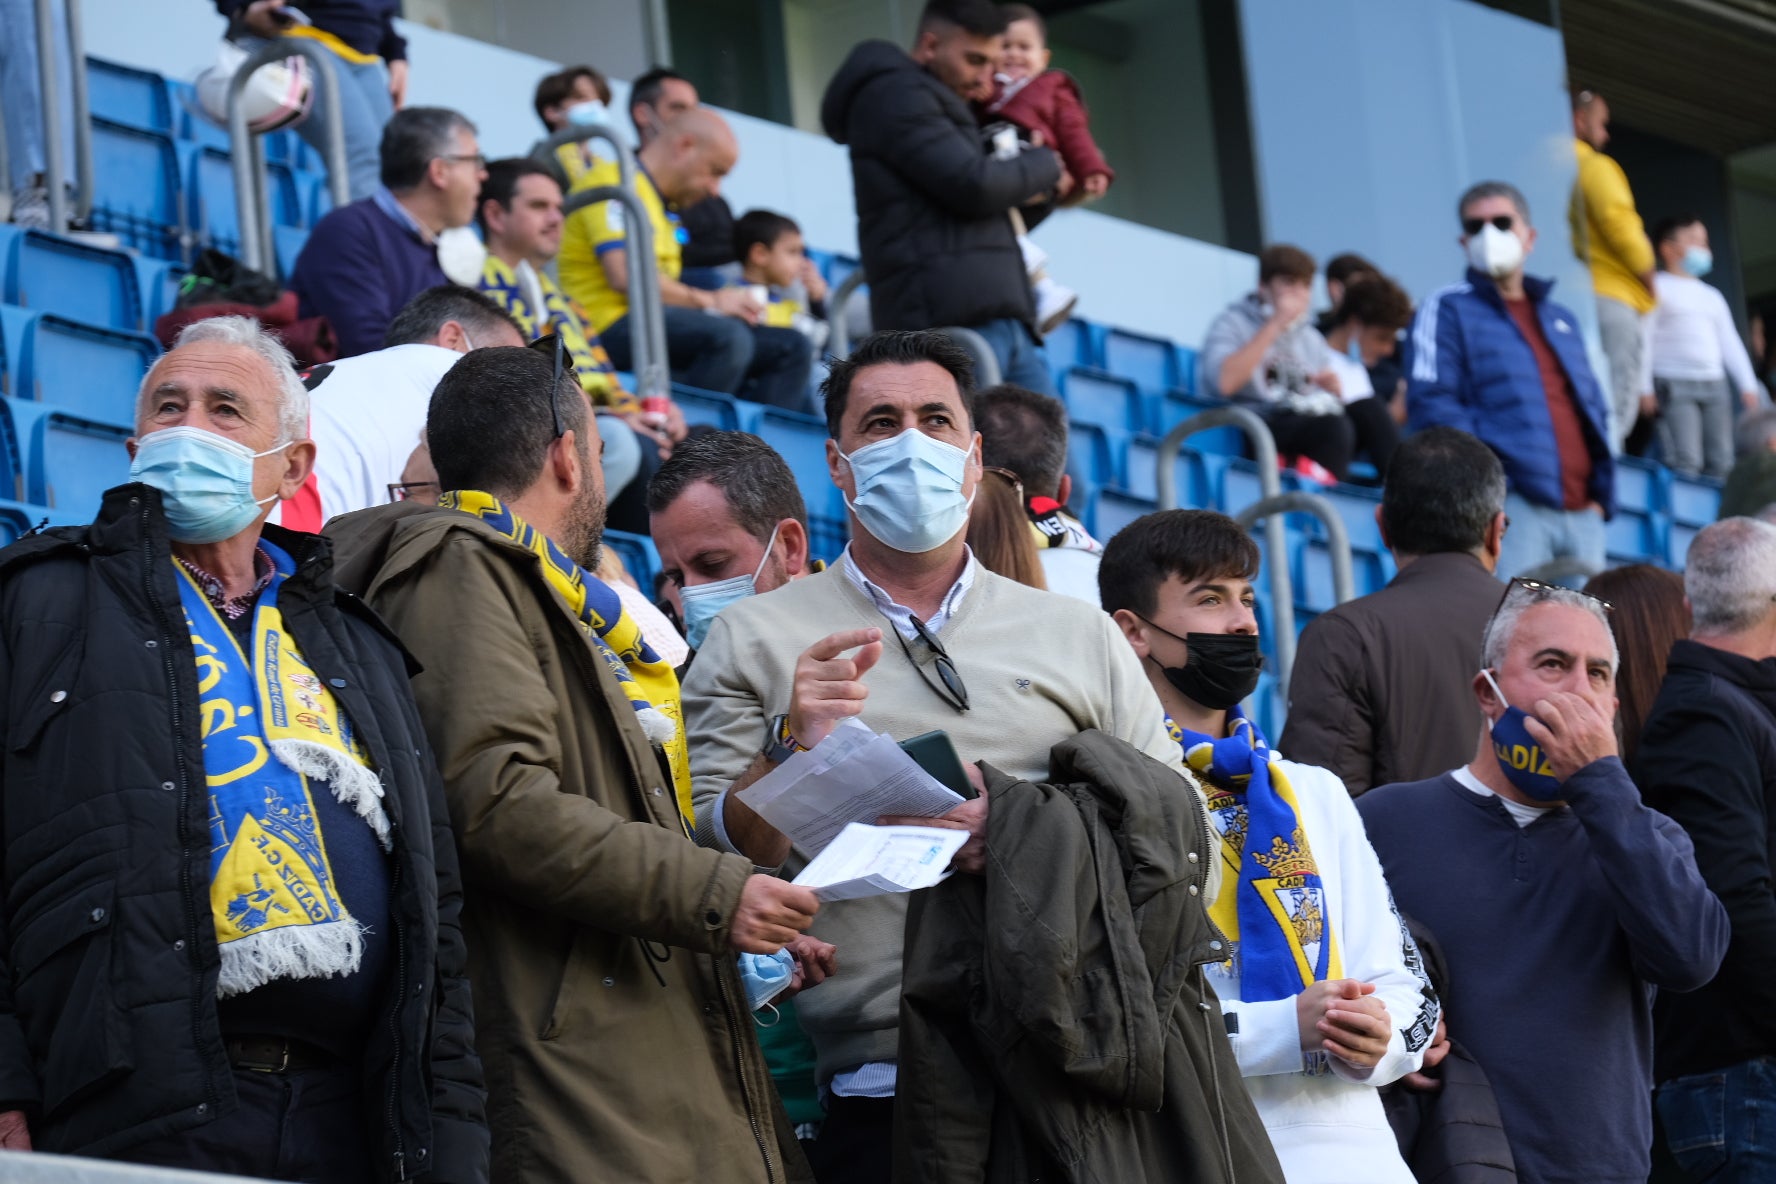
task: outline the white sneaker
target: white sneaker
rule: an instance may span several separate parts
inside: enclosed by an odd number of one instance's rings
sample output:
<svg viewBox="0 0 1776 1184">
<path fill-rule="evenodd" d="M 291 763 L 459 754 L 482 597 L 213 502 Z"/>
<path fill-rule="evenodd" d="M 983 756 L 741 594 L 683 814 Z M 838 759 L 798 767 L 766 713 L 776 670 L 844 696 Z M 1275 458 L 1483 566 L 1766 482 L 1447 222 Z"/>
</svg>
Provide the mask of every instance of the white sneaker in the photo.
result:
<svg viewBox="0 0 1776 1184">
<path fill-rule="evenodd" d="M 1077 305 L 1079 297 L 1076 291 L 1050 278 L 1045 277 L 1034 284 L 1033 289 L 1036 300 L 1039 332 L 1045 337 L 1069 319 Z"/>
<path fill-rule="evenodd" d="M 1034 279 L 1045 266 L 1049 258 L 1046 252 L 1038 246 L 1026 235 L 1020 235 L 1017 239 L 1027 274 Z"/>
</svg>

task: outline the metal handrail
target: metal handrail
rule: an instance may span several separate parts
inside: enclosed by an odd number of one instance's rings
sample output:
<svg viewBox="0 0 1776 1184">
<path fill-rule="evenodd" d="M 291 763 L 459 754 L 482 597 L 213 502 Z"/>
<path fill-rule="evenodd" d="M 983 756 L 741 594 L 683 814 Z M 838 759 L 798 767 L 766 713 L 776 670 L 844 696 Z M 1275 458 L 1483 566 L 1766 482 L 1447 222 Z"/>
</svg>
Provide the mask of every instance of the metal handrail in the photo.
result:
<svg viewBox="0 0 1776 1184">
<path fill-rule="evenodd" d="M 1273 434 L 1260 416 L 1245 407 L 1230 405 L 1201 411 L 1172 428 L 1160 442 L 1156 455 L 1157 506 L 1162 510 L 1179 508 L 1176 478 L 1176 462 L 1184 439 L 1204 431 L 1226 426 L 1238 427 L 1250 440 L 1258 471 L 1263 504 L 1281 494 L 1277 455 Z M 1286 689 L 1288 674 L 1292 668 L 1295 648 L 1292 577 L 1286 561 L 1287 542 L 1281 514 L 1274 514 L 1265 519 L 1266 550 L 1272 558 L 1270 574 L 1279 683 Z"/>
<path fill-rule="evenodd" d="M 1248 529 L 1262 518 L 1267 523 L 1267 545 L 1271 566 L 1273 611 L 1277 618 L 1277 645 L 1279 689 L 1286 695 L 1295 655 L 1293 597 L 1293 576 L 1288 570 L 1288 556 L 1278 552 L 1271 529 L 1287 512 L 1306 512 L 1314 515 L 1326 526 L 1332 561 L 1332 574 L 1335 603 L 1342 604 L 1355 597 L 1351 546 L 1347 529 L 1332 504 L 1321 495 L 1300 491 L 1290 491 L 1266 497 L 1236 512 L 1235 520 Z M 1277 577 L 1279 572 L 1284 576 L 1280 592 Z"/>
<path fill-rule="evenodd" d="M 36 33 L 39 63 L 39 80 L 43 116 L 45 175 L 50 230 L 65 234 L 69 224 L 69 211 L 63 185 L 67 163 L 63 157 L 61 114 L 58 83 L 59 57 L 56 46 L 53 0 L 35 0 Z M 79 0 L 66 0 L 66 27 L 71 75 L 70 80 L 74 118 L 76 186 L 75 207 L 77 216 L 84 217 L 90 212 L 94 185 L 87 73 Z"/>
<path fill-rule="evenodd" d="M 984 337 L 976 330 L 958 326 L 949 326 L 935 330 L 950 337 L 970 355 L 974 368 L 974 388 L 980 390 L 999 385 L 1002 380 L 1002 372 L 996 355 Z"/>
<path fill-rule="evenodd" d="M 10 222 L 12 209 L 12 188 L 9 149 L 3 122 L 0 120 L 0 222 Z"/>
<path fill-rule="evenodd" d="M 230 80 L 227 96 L 227 111 L 240 241 L 240 262 L 249 269 L 271 274 L 275 268 L 275 245 L 272 232 L 267 174 L 262 140 L 250 130 L 240 98 L 253 73 L 263 65 L 298 54 L 309 59 L 321 89 L 320 100 L 326 115 L 323 131 L 323 153 L 331 192 L 336 208 L 350 203 L 350 188 L 339 86 L 329 51 L 308 38 L 284 37 L 273 39 L 249 52 Z"/>
<path fill-rule="evenodd" d="M 827 302 L 827 318 L 830 329 L 827 352 L 832 358 L 841 359 L 848 356 L 851 345 L 846 310 L 852 296 L 868 282 L 860 265 L 850 272 L 829 295 Z"/>
<path fill-rule="evenodd" d="M 620 200 L 626 212 L 626 232 L 633 240 L 633 249 L 627 250 L 629 307 L 635 321 L 631 326 L 631 361 L 639 398 L 670 397 L 670 379 L 661 289 L 654 248 L 652 220 L 639 198 L 635 182 L 637 167 L 634 153 L 616 130 L 607 125 L 570 125 L 546 139 L 533 150 L 532 159 L 552 164 L 557 147 L 598 139 L 611 145 L 618 159 L 619 185 L 589 188 L 570 194 L 563 205 L 563 217 L 605 200 Z"/>
</svg>

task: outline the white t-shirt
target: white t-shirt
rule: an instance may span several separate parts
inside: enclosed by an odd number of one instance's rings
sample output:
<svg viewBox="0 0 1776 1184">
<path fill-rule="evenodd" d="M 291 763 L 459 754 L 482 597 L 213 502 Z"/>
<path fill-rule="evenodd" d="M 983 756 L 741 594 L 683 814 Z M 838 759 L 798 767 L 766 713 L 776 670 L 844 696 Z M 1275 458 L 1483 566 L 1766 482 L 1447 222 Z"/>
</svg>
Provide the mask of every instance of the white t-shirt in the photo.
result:
<svg viewBox="0 0 1776 1184">
<path fill-rule="evenodd" d="M 432 344 L 408 344 L 333 362 L 331 371 L 310 394 L 310 434 L 317 448 L 316 471 L 323 520 L 388 502 L 387 486 L 400 480 L 403 469 L 422 439 L 430 399 L 437 383 L 462 355 Z"/>
<path fill-rule="evenodd" d="M 1758 389 L 1750 358 L 1721 291 L 1697 278 L 1660 271 L 1653 278 L 1658 304 L 1646 315 L 1647 347 L 1643 352 L 1642 392 L 1652 392 L 1654 378 L 1712 382 L 1731 376 L 1735 393 Z"/>
<path fill-rule="evenodd" d="M 1361 363 L 1338 351 L 1329 349 L 1327 355 L 1327 367 L 1339 377 L 1341 389 L 1339 397 L 1345 405 L 1373 396 L 1374 392 L 1372 381 L 1367 370 Z"/>
<path fill-rule="evenodd" d="M 1553 806 L 1544 807 L 1524 804 L 1498 794 L 1478 779 L 1467 767 L 1463 766 L 1452 771 L 1452 777 L 1464 788 L 1483 797 L 1496 797 L 1519 827 L 1525 827 L 1545 816 Z"/>
</svg>

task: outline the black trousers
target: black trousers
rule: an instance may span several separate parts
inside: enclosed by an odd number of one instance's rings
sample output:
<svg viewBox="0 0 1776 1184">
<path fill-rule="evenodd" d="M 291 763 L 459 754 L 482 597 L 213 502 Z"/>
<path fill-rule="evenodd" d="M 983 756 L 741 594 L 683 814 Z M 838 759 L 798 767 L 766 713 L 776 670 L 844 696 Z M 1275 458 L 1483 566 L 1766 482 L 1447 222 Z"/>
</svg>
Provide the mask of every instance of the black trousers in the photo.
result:
<svg viewBox="0 0 1776 1184">
<path fill-rule="evenodd" d="M 829 1098 L 827 1115 L 808 1153 L 808 1158 L 818 1184 L 892 1184 L 892 1167 L 894 1098 L 833 1096 Z"/>
<path fill-rule="evenodd" d="M 194 1129 L 150 1141 L 109 1157 L 125 1163 L 224 1173 L 305 1184 L 376 1184 L 382 1175 L 374 1171 L 369 1128 L 380 1108 L 364 1104 L 358 1065 L 345 1065 L 272 1074 L 239 1069 L 233 1071 L 239 1105 L 232 1111 Z"/>
<path fill-rule="evenodd" d="M 1343 415 L 1305 415 L 1285 410 L 1274 411 L 1265 417 L 1274 437 L 1279 454 L 1284 457 L 1306 456 L 1323 466 L 1341 481 L 1346 479 L 1350 465 L 1359 451 L 1365 453 L 1383 476 L 1400 437 L 1385 400 L 1372 397 L 1347 405 Z"/>
</svg>

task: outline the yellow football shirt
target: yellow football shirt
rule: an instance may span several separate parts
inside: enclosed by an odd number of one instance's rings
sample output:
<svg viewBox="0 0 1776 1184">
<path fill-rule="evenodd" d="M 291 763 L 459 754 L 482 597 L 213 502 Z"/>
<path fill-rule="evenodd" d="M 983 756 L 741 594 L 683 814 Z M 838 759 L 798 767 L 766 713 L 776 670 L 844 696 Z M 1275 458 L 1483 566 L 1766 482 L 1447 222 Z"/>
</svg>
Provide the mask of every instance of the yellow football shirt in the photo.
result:
<svg viewBox="0 0 1776 1184">
<path fill-rule="evenodd" d="M 625 207 L 613 199 L 574 212 L 566 221 L 558 267 L 563 290 L 584 309 L 593 330 L 599 334 L 628 313 L 628 294 L 611 288 L 598 256 L 613 249 L 626 248 Z M 638 169 L 634 179 L 638 198 L 650 217 L 656 265 L 661 275 L 677 280 L 682 268 L 682 233 L 676 213 L 668 208 L 644 170 Z M 618 183 L 618 164 L 600 160 L 573 184 L 573 192 Z M 636 266 L 631 254 L 630 267 Z"/>
</svg>

